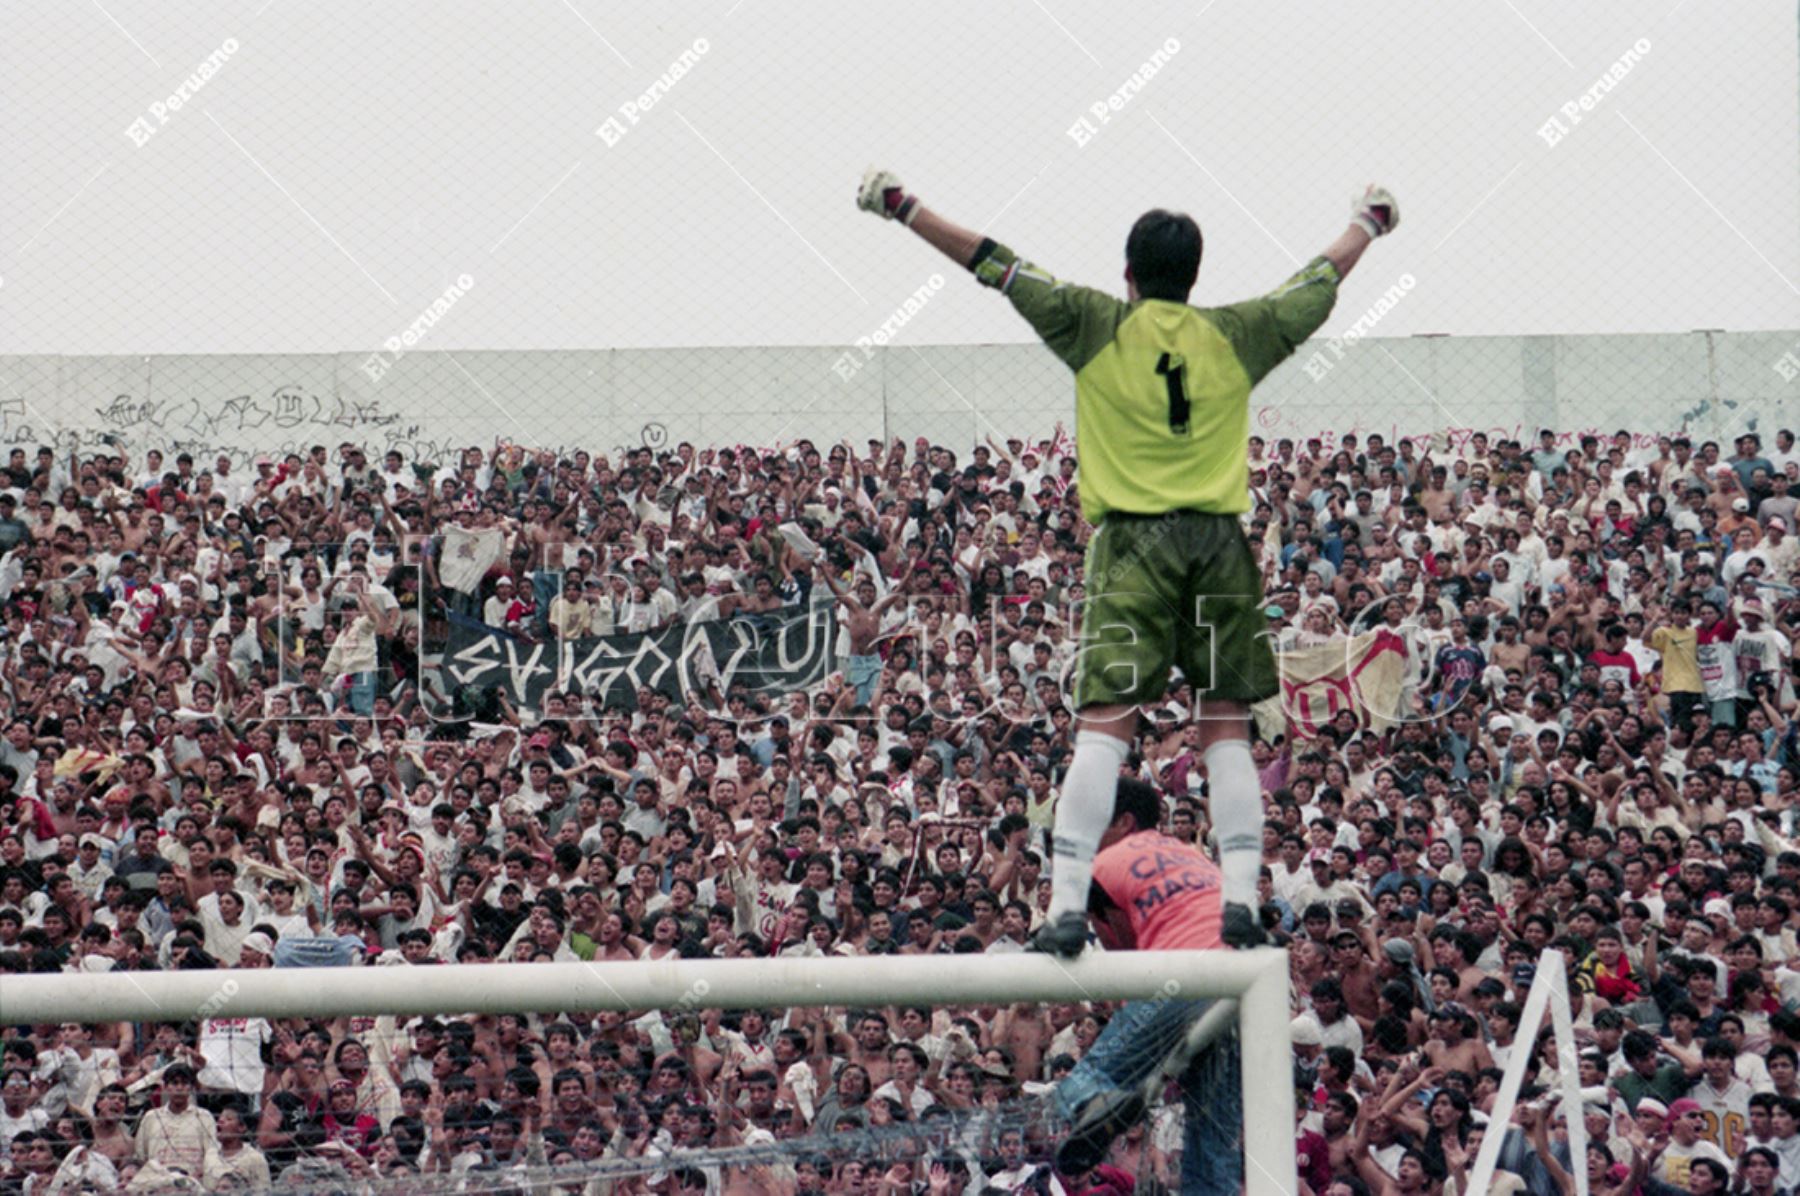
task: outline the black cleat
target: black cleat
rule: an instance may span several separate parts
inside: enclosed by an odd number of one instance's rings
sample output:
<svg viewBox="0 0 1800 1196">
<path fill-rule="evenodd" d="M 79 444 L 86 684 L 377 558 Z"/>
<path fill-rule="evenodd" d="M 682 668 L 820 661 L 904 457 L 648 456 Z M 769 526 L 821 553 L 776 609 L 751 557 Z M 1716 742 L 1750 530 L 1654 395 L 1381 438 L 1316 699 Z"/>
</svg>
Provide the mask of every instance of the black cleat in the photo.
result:
<svg viewBox="0 0 1800 1196">
<path fill-rule="evenodd" d="M 1070 911 L 1044 923 L 1032 937 L 1030 950 L 1072 959 L 1080 955 L 1087 945 L 1088 934 L 1086 917 L 1078 912 Z"/>
<path fill-rule="evenodd" d="M 1059 1172 L 1072 1175 L 1086 1173 L 1105 1161 L 1109 1147 L 1115 1138 L 1136 1123 L 1145 1114 L 1146 1102 L 1140 1090 L 1104 1092 L 1088 1100 L 1071 1125 L 1067 1137 L 1057 1149 L 1055 1164 Z"/>
<path fill-rule="evenodd" d="M 1262 945 L 1268 940 L 1257 916 L 1257 912 L 1248 906 L 1236 903 L 1226 903 L 1223 908 L 1222 939 L 1227 946 L 1241 949 Z"/>
</svg>

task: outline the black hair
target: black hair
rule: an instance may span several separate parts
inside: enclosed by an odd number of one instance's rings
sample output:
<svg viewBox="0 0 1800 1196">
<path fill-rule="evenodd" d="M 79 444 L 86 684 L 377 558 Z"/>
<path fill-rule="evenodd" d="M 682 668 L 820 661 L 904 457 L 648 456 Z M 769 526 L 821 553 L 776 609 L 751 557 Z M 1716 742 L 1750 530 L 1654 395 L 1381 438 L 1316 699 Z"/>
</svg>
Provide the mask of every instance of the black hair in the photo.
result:
<svg viewBox="0 0 1800 1196">
<path fill-rule="evenodd" d="M 1123 814 L 1130 814 L 1139 830 L 1154 829 L 1161 825 L 1163 812 L 1161 796 L 1151 785 L 1131 778 L 1122 778 L 1118 783 L 1113 810 L 1114 819 Z"/>
<path fill-rule="evenodd" d="M 1194 284 L 1202 257 L 1203 243 L 1199 226 L 1190 216 L 1158 208 L 1144 213 L 1133 225 L 1126 244 L 1127 265 L 1141 297 L 1185 302 Z"/>
<path fill-rule="evenodd" d="M 1708 1170 L 1715 1182 L 1722 1188 L 1730 1182 L 1731 1174 L 1729 1168 L 1715 1159 L 1703 1156 L 1691 1159 L 1690 1170 L 1694 1168 L 1704 1168 Z"/>
</svg>

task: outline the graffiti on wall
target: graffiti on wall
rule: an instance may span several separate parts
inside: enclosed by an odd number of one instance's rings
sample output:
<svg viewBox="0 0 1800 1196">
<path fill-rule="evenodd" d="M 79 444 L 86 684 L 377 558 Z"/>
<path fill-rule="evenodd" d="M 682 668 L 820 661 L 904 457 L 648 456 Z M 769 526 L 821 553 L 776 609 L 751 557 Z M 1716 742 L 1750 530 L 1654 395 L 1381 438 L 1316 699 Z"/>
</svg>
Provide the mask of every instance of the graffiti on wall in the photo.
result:
<svg viewBox="0 0 1800 1196">
<path fill-rule="evenodd" d="M 256 455 L 303 454 L 320 443 L 332 451 L 340 442 L 351 441 L 378 455 L 397 449 L 408 462 L 445 463 L 471 447 L 488 447 L 449 435 L 431 433 L 427 426 L 375 400 L 323 394 L 303 385 L 283 384 L 262 393 L 242 393 L 216 398 L 192 396 L 174 401 L 122 393 L 77 410 L 74 422 L 65 422 L 21 397 L 0 399 L 0 444 L 28 447 L 36 444 L 87 452 L 121 446 L 139 460 L 152 447 L 169 457 L 188 452 L 203 467 L 224 455 L 237 469 L 248 469 Z M 528 446 L 566 456 L 582 451 L 619 456 L 640 446 L 660 450 L 670 444 L 670 431 L 663 422 L 644 423 L 632 443 L 547 443 Z"/>
<path fill-rule="evenodd" d="M 1371 434 L 1380 436 L 1391 445 L 1405 438 L 1426 443 L 1441 434 L 1447 436 L 1452 450 L 1461 450 L 1478 434 L 1485 434 L 1490 443 L 1503 439 L 1520 441 L 1529 451 L 1538 448 L 1539 425 L 1522 421 L 1486 426 L 1410 426 L 1394 420 L 1383 424 L 1359 421 L 1346 428 L 1318 427 L 1303 414 L 1271 406 L 1257 409 L 1252 433 L 1270 441 L 1285 438 L 1297 441 L 1318 438 L 1328 452 L 1335 449 L 1341 437 L 1352 434 L 1363 444 Z M 1607 443 L 1620 428 L 1594 425 L 1556 431 L 1556 443 L 1559 448 L 1576 448 L 1584 437 L 1594 436 Z M 1687 430 L 1685 423 L 1678 429 L 1630 432 L 1633 449 L 1655 449 L 1660 435 L 1674 435 Z"/>
</svg>

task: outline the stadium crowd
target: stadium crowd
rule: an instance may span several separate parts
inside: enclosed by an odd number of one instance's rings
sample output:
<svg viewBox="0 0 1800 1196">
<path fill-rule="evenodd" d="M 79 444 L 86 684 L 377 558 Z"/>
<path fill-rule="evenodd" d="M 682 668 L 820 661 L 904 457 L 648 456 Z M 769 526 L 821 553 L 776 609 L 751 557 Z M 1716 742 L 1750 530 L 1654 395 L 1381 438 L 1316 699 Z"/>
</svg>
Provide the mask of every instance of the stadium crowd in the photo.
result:
<svg viewBox="0 0 1800 1196">
<path fill-rule="evenodd" d="M 230 457 L 14 449 L 0 481 L 4 739 L 0 744 L 0 973 L 820 955 L 1022 952 L 1048 903 L 1045 836 L 1072 741 L 1067 675 L 1080 643 L 1084 541 L 1073 446 L 1057 435 L 954 450 L 927 442 L 639 450 L 614 459 L 495 445 L 437 467 L 348 443 L 234 469 Z M 1300 1172 L 1311 1196 L 1463 1193 L 1508 1060 L 1528 1056 L 1494 1191 L 1570 1192 L 1579 1165 L 1599 1192 L 1784 1192 L 1800 1187 L 1800 747 L 1795 710 L 1800 462 L 1792 433 L 1702 442 L 1546 432 L 1532 444 L 1476 435 L 1252 442 L 1249 540 L 1262 565 L 1271 635 L 1297 653 L 1385 626 L 1407 644 L 1405 683 L 1392 709 L 1275 710 L 1255 748 L 1266 798 L 1264 922 L 1291 953 Z M 274 1183 L 397 1184 L 388 1190 L 852 1194 L 1173 1191 L 1179 1105 L 1158 1109 L 1091 1175 L 1055 1176 L 1043 1127 L 1023 1115 L 1099 1036 L 1104 1005 L 283 1020 L 233 1016 L 228 996 L 172 1022 L 11 1026 L 0 1040 L 0 1193 L 257 1190 Z M 532 703 L 452 684 L 437 666 L 454 615 L 537 640 L 637 633 L 708 618 L 775 619 L 826 605 L 837 611 L 837 667 L 804 691 L 639 692 L 608 704 L 555 684 Z M 1168 833 L 1204 843 L 1210 830 L 1195 714 L 1205 679 L 1175 677 L 1126 766 L 1165 793 Z M 1544 948 L 1560 950 L 1571 974 L 1590 1157 L 1573 1162 L 1549 1091 L 1560 1083 L 1555 1042 L 1520 1032 L 1523 1002 Z M 639 1158 L 637 1177 L 532 1181 L 535 1167 Z M 801 1140 L 781 1162 L 695 1163 L 681 1152 Z M 892 1128 L 949 1116 L 958 1132 L 921 1149 Z"/>
</svg>

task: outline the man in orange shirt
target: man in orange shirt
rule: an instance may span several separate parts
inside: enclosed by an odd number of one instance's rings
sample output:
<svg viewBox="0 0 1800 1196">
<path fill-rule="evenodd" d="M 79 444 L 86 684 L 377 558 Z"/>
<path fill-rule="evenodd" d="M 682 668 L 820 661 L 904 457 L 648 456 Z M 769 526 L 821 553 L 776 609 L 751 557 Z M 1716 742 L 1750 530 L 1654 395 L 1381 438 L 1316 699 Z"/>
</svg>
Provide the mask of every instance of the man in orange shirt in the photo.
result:
<svg viewBox="0 0 1800 1196">
<path fill-rule="evenodd" d="M 1161 833 L 1162 799 L 1153 786 L 1123 778 L 1118 785 L 1111 822 L 1100 841 L 1089 897 L 1089 913 L 1099 939 L 1110 950 L 1173 950 L 1222 949 L 1222 877 L 1216 864 L 1195 846 Z M 1093 1047 L 1055 1091 L 1057 1110 L 1073 1124 L 1057 1155 L 1057 1170 L 1074 1177 L 1103 1162 L 1110 1142 L 1144 1115 L 1147 1086 L 1211 1001 L 1173 997 L 1130 1002 L 1115 1013 Z M 1179 1079 L 1185 1107 L 1181 1191 L 1236 1192 L 1242 1186 L 1242 1110 L 1238 1044 L 1234 1032 L 1210 1044 Z"/>
</svg>

